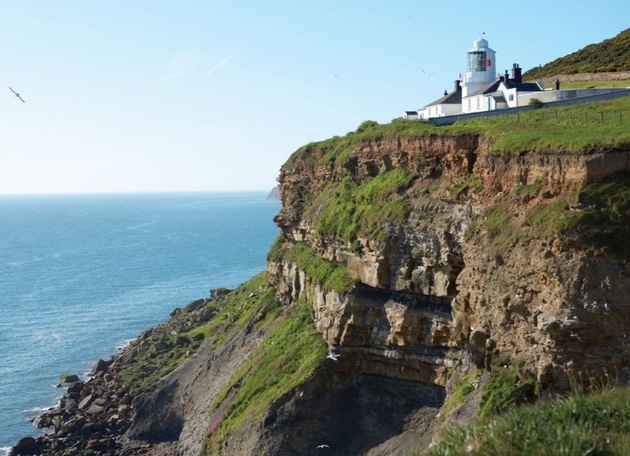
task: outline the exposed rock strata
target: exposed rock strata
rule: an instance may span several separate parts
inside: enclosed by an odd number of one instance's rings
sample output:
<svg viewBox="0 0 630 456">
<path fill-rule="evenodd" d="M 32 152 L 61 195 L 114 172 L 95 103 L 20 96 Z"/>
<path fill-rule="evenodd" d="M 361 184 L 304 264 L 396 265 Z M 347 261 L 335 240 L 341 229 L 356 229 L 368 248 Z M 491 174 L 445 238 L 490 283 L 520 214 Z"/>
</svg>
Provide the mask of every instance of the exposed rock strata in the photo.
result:
<svg viewBox="0 0 630 456">
<path fill-rule="evenodd" d="M 459 375 L 475 366 L 488 369 L 494 355 L 521 362 L 534 374 L 542 392 L 551 393 L 567 389 L 569 380 L 583 373 L 597 377 L 611 373 L 624 380 L 630 360 L 628 291 L 630 278 L 625 261 L 612 255 L 591 255 L 582 248 L 579 234 L 538 233 L 528 217 L 529 209 L 570 199 L 572 193 L 619 171 L 630 170 L 629 151 L 588 151 L 578 155 L 559 152 L 498 156 L 491 153 L 492 141 L 484 136 L 391 136 L 361 141 L 342 158 L 325 159 L 331 151 L 308 145 L 282 167 L 279 180 L 283 209 L 276 219 L 287 249 L 303 241 L 313 248 L 322 260 L 345 265 L 349 275 L 359 282 L 351 291 L 326 290 L 292 260 L 270 260 L 267 265 L 268 279 L 287 308 L 303 297 L 310 301 L 315 326 L 338 359 L 328 359 L 312 378 L 274 402 L 262 420 L 250 420 L 221 441 L 221 454 L 305 454 L 319 444 L 330 444 L 332 454 L 399 454 L 424 449 L 432 437 L 436 412 L 455 380 L 446 381 L 449 374 Z M 117 359 L 94 378 L 102 382 L 73 387 L 61 408 L 42 418 L 60 429 L 84 415 L 111 417 L 112 435 L 126 432 L 123 440 L 112 437 L 102 451 L 127 451 L 133 455 L 177 447 L 177 455 L 198 455 L 225 410 L 212 408 L 220 391 L 267 335 L 250 324 L 230 333 L 218 350 L 206 342 L 176 369 L 133 400 L 113 381 Z M 349 178 L 358 186 L 394 169 L 403 169 L 414 176 L 409 185 L 393 197 L 408 202 L 411 211 L 405 223 L 385 222 L 381 228 L 386 236 L 360 235 L 351 242 L 334 235 L 317 233 L 316 224 L 327 203 L 316 196 Z M 484 222 L 490 208 L 505 214 L 503 227 L 519 223 L 519 234 L 498 239 Z M 69 413 L 62 426 L 53 422 L 57 413 Z M 469 403 L 479 406 L 480 390 Z M 109 402 L 96 401 L 107 393 Z M 81 440 L 77 429 L 71 438 Z M 577 203 L 571 210 L 584 210 Z"/>
</svg>

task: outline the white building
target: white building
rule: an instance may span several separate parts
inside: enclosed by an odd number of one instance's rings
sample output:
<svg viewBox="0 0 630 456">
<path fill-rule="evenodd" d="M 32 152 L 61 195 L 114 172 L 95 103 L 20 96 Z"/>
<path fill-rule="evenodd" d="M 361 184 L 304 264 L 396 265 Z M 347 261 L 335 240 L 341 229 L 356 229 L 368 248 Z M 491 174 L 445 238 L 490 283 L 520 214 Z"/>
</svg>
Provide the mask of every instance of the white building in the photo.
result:
<svg viewBox="0 0 630 456">
<path fill-rule="evenodd" d="M 504 75 L 465 97 L 462 104 L 462 113 L 468 113 L 489 111 L 516 107 L 523 105 L 520 101 L 523 96 L 543 91 L 543 88 L 537 83 L 527 83 L 522 81 L 522 76 L 521 69 L 518 64 L 513 64 L 511 77 L 506 70 Z"/>
<path fill-rule="evenodd" d="M 497 77 L 496 68 L 496 52 L 489 47 L 487 39 L 481 38 L 475 41 L 472 48 L 467 52 L 466 71 L 461 81 L 456 81 L 454 90 L 450 93 L 445 92 L 443 96 L 418 111 L 418 117 L 424 119 L 469 113 L 489 111 L 519 106 L 519 98 L 524 95 L 544 90 L 538 83 L 522 83 L 521 69 L 517 64 L 513 64 L 511 77 L 506 70 L 505 75 Z M 405 117 L 409 119 L 414 118 L 407 110 Z"/>
<path fill-rule="evenodd" d="M 464 98 L 486 86 L 496 80 L 496 70 L 495 51 L 489 48 L 487 40 L 480 38 L 473 43 L 473 48 L 467 52 L 467 60 L 466 71 L 462 83 L 462 95 Z"/>
</svg>

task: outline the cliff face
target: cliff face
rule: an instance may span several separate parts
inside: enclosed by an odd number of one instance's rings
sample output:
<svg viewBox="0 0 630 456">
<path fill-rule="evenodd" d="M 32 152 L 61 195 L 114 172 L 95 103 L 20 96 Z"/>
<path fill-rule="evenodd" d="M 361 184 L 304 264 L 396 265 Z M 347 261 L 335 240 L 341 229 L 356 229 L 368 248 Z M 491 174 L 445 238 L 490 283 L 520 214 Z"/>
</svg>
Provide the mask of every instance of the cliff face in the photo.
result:
<svg viewBox="0 0 630 456">
<path fill-rule="evenodd" d="M 569 380 L 583 374 L 598 377 L 607 371 L 623 377 L 629 357 L 626 331 L 630 316 L 625 295 L 629 285 L 625 258 L 612 252 L 600 253 L 585 247 L 585 236 L 607 236 L 602 225 L 586 234 L 574 229 L 560 232 L 548 229 L 535 217 L 540 208 L 560 207 L 559 213 L 541 213 L 540 218 L 564 217 L 566 213 L 598 209 L 578 201 L 578 190 L 630 168 L 628 150 L 614 150 L 603 152 L 526 154 L 500 156 L 491 154 L 491 140 L 471 135 L 448 137 L 392 137 L 361 142 L 343 159 L 326 160 L 327 150 L 307 149 L 284 166 L 280 175 L 283 208 L 277 220 L 285 240 L 310 243 L 323 259 L 347 263 L 348 273 L 362 282 L 371 302 L 351 297 L 351 318 L 345 316 L 347 304 L 334 304 L 315 298 L 314 313 L 318 328 L 330 344 L 366 351 L 380 358 L 375 364 L 391 366 L 388 350 L 432 352 L 431 361 L 424 363 L 431 375 L 416 374 L 416 380 L 444 384 L 443 372 L 453 366 L 459 348 L 476 355 L 480 366 L 493 354 L 523 360 L 534 373 L 543 390 L 553 391 L 567 389 Z M 406 200 L 412 209 L 404 223 L 382 223 L 383 235 L 376 240 L 360 235 L 354 241 L 318 232 L 318 219 L 331 202 L 314 197 L 348 178 L 358 185 L 396 169 L 403 169 L 413 176 L 409 184 L 389 196 Z M 406 308 L 404 318 L 388 310 L 395 306 L 383 290 L 398 293 L 417 304 L 417 312 Z M 271 273 L 279 290 L 301 282 L 290 263 L 283 274 Z M 347 333 L 372 335 L 363 339 L 342 338 Z M 405 378 L 392 367 L 386 375 Z M 271 264 L 272 273 L 284 266 Z M 405 359 L 395 364 L 402 372 Z"/>
<path fill-rule="evenodd" d="M 621 150 L 575 153 L 550 152 L 545 154 L 491 155 L 491 140 L 475 135 L 458 136 L 390 137 L 361 141 L 343 158 L 327 159 L 328 150 L 307 149 L 284 165 L 280 175 L 282 210 L 277 219 L 284 238 L 292 243 L 307 242 L 323 259 L 346 263 L 348 273 L 362 283 L 358 296 L 328 299 L 311 285 L 317 328 L 330 344 L 359 353 L 362 360 L 372 357 L 368 371 L 405 378 L 407 357 L 402 356 L 393 364 L 390 351 L 432 353 L 423 363 L 426 373 L 414 372 L 415 380 L 444 384 L 445 374 L 467 351 L 481 367 L 493 355 L 522 360 L 533 373 L 544 391 L 564 390 L 580 373 L 597 377 L 607 371 L 624 378 L 629 352 L 624 328 L 628 328 L 630 313 L 624 296 L 630 288 L 625 258 L 612 252 L 595 252 L 586 248 L 585 233 L 575 229 L 553 230 L 537 219 L 561 219 L 568 212 L 579 213 L 591 209 L 578 200 L 578 190 L 630 169 L 630 152 Z M 318 223 L 330 202 L 317 196 L 349 179 L 358 186 L 399 168 L 413 176 L 407 186 L 389 194 L 389 198 L 407 201 L 411 209 L 404 223 L 386 222 L 381 226 L 386 234 L 375 239 L 359 234 L 354 241 L 323 233 Z M 280 289 L 310 288 L 293 264 L 269 264 L 273 284 Z M 605 236 L 610 227 L 590 228 L 587 236 Z M 391 300 L 391 295 L 405 296 L 404 300 Z M 415 303 L 405 307 L 400 301 Z"/>
<path fill-rule="evenodd" d="M 276 219 L 282 235 L 270 253 L 264 283 L 253 282 L 186 317 L 208 333 L 205 342 L 188 350 L 176 369 L 154 382 L 132 401 L 133 418 L 121 425 L 125 437 L 109 445 L 120 454 L 157 453 L 161 447 L 181 455 L 216 454 L 306 454 L 324 443 L 329 454 L 401 454 L 425 449 L 433 437 L 439 410 L 459 379 L 482 368 L 481 387 L 494 370 L 516 365 L 535 380 L 540 395 L 565 391 L 574 380 L 627 379 L 630 356 L 627 329 L 630 323 L 627 223 L 618 214 L 629 212 L 623 189 L 629 185 L 630 151 L 620 150 L 503 155 L 491 154 L 492 140 L 480 135 L 394 135 L 306 146 L 294 154 L 282 168 L 279 179 L 282 208 Z M 176 344 L 197 336 L 200 331 L 176 321 L 163 332 L 161 345 Z M 134 348 L 101 375 L 110 380 L 141 351 Z M 447 416 L 448 423 L 476 412 L 481 393 L 469 409 Z"/>
</svg>

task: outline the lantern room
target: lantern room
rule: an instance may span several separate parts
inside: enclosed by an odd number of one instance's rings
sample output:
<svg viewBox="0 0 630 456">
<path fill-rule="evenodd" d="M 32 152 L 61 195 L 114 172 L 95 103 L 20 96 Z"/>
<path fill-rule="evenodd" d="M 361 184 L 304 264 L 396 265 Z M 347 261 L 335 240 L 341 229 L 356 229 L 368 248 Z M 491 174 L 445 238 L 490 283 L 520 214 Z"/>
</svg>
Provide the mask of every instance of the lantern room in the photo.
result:
<svg viewBox="0 0 630 456">
<path fill-rule="evenodd" d="M 473 48 L 468 51 L 467 58 L 466 72 L 462 82 L 463 97 L 473 93 L 485 85 L 496 80 L 496 68 L 495 51 L 488 47 L 488 41 L 483 38 L 479 38 L 473 44 Z"/>
</svg>

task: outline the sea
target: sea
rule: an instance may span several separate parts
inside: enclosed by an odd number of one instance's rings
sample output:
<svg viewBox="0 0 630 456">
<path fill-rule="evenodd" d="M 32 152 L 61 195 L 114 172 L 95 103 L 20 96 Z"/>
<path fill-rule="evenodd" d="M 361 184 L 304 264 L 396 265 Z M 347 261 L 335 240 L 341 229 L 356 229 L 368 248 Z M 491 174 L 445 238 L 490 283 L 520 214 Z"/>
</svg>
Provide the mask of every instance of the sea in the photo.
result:
<svg viewBox="0 0 630 456">
<path fill-rule="evenodd" d="M 234 288 L 265 269 L 266 253 L 280 233 L 272 219 L 280 211 L 280 201 L 267 199 L 267 192 L 220 193 L 0 196 L 0 456 L 22 437 L 42 435 L 41 431 L 32 426 L 30 420 L 57 403 L 64 390 L 58 386 L 61 374 L 77 374 L 84 378 L 97 360 L 110 358 L 143 331 L 168 319 L 171 311 L 196 299 L 209 297 L 210 289 L 219 287 Z"/>
</svg>

